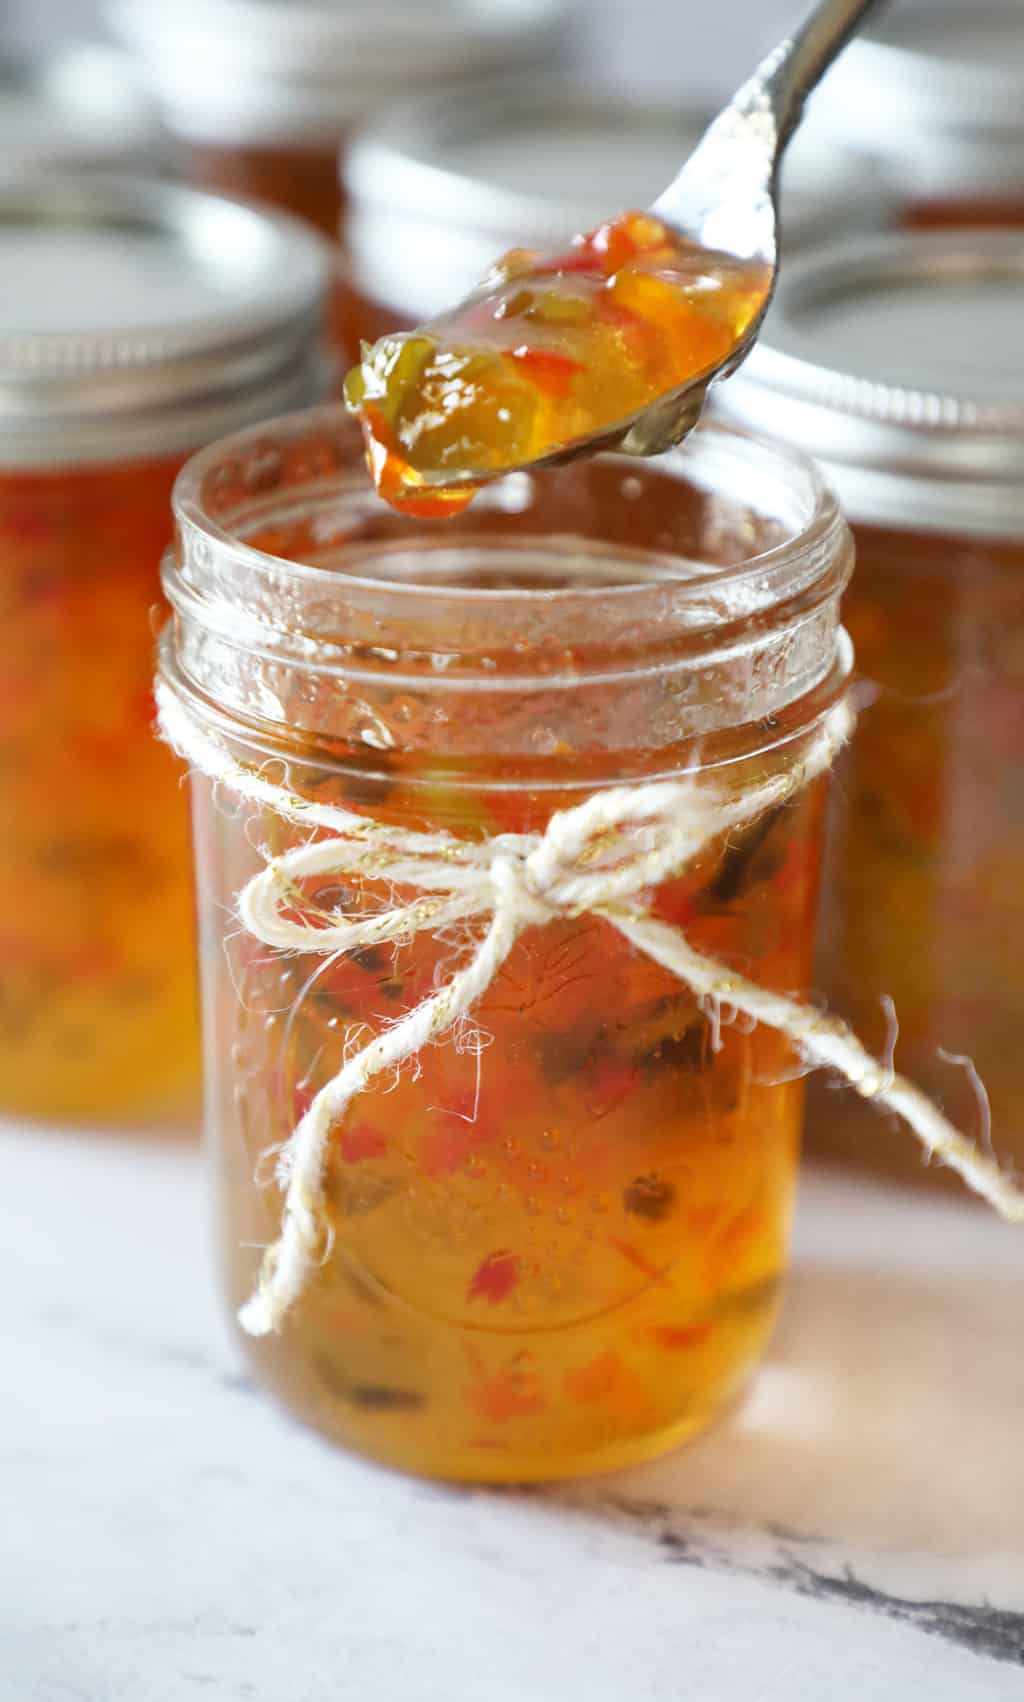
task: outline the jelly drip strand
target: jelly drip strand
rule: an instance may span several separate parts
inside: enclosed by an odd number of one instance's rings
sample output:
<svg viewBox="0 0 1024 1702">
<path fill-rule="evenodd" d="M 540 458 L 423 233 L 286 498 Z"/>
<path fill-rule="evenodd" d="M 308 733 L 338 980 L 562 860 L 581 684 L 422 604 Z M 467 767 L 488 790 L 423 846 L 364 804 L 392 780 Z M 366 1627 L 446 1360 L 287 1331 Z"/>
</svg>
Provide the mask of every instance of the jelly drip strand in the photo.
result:
<svg viewBox="0 0 1024 1702">
<path fill-rule="evenodd" d="M 870 1055 L 846 1023 L 760 986 L 692 948 L 681 929 L 657 920 L 647 906 L 648 897 L 714 840 L 784 802 L 829 769 L 852 728 L 853 713 L 845 702 L 832 709 L 791 764 L 732 798 L 708 780 L 684 779 L 602 790 L 575 808 L 554 814 L 543 834 L 503 834 L 479 843 L 403 829 L 295 796 L 254 769 L 238 764 L 223 745 L 200 728 L 168 686 L 158 686 L 159 719 L 166 741 L 212 782 L 295 823 L 331 833 L 270 859 L 238 896 L 239 914 L 246 931 L 269 947 L 328 955 L 388 942 L 401 946 L 422 930 L 478 921 L 486 924 L 468 960 L 446 983 L 357 1051 L 315 1096 L 278 1156 L 277 1177 L 285 1196 L 279 1238 L 264 1254 L 257 1290 L 238 1315 L 245 1331 L 258 1336 L 277 1330 L 331 1246 L 323 1189 L 326 1148 L 333 1128 L 375 1077 L 399 1067 L 470 1014 L 524 930 L 563 916 L 599 915 L 708 1004 L 721 1002 L 786 1035 L 807 1067 L 832 1069 L 866 1099 L 904 1119 L 929 1155 L 947 1163 L 1006 1220 L 1024 1223 L 1024 1194 L 910 1082 Z M 359 917 L 319 908 L 303 895 L 301 882 L 314 875 L 356 876 L 418 890 L 420 897 Z"/>
</svg>

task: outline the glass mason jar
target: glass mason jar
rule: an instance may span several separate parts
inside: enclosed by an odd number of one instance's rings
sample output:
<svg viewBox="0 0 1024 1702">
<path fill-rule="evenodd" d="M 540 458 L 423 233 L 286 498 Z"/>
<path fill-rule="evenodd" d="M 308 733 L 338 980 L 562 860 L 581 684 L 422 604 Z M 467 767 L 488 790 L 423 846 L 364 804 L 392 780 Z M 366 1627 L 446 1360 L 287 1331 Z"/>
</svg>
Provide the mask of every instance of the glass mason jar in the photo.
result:
<svg viewBox="0 0 1024 1702">
<path fill-rule="evenodd" d="M 844 609 L 864 681 L 859 723 L 836 784 L 818 979 L 831 1004 L 869 1041 L 882 1044 L 887 1027 L 878 994 L 890 995 L 899 1024 L 898 1063 L 966 1129 L 979 1127 L 974 1084 L 944 1054 L 969 1054 L 988 1090 L 996 1149 L 1020 1163 L 1024 1158 L 1024 1091 L 1016 1049 L 1024 1018 L 1024 815 L 1024 346 L 1020 334 L 1024 251 L 1013 233 L 961 230 L 826 250 L 787 269 L 762 346 L 739 377 L 720 392 L 722 409 L 753 429 L 770 429 L 790 446 L 815 448 L 855 529 L 858 566 Z M 949 1181 L 941 1167 L 926 1169 L 861 1102 L 815 1088 L 809 1118 L 811 1146 L 917 1180 Z"/>
<path fill-rule="evenodd" d="M 355 127 L 380 106 L 408 91 L 517 65 L 542 65 L 557 51 L 564 20 L 563 0 L 492 0 L 485 6 L 448 0 L 430 7 L 339 3 L 333 0 L 195 0 L 185 8 L 176 0 L 112 0 L 107 9 L 112 25 L 134 55 L 176 142 L 184 174 L 202 187 L 253 197 L 309 220 L 344 251 L 345 202 L 339 171 Z M 345 288 L 338 276 L 336 311 L 342 315 Z"/>
<path fill-rule="evenodd" d="M 844 692 L 850 659 L 837 608 L 852 561 L 847 528 L 809 464 L 711 429 L 655 464 L 612 457 L 494 486 L 453 524 L 410 521 L 385 510 L 368 490 L 357 433 L 339 412 L 321 409 L 215 445 L 188 465 L 176 487 L 177 540 L 164 574 L 175 616 L 161 647 L 164 688 L 190 726 L 288 799 L 335 805 L 396 827 L 478 843 L 489 836 L 544 832 L 554 814 L 613 788 L 681 774 L 730 798 L 797 763 Z M 277 1332 L 247 1343 L 255 1371 L 292 1409 L 339 1441 L 408 1470 L 451 1478 L 522 1481 L 596 1470 L 654 1454 L 702 1427 L 745 1380 L 776 1318 L 796 1171 L 802 1091 L 783 1037 L 696 996 L 596 915 L 571 909 L 523 932 L 467 1019 L 361 1093 L 332 1127 L 316 1192 L 326 1219 L 321 1257 Z M 282 1229 L 282 1197 L 268 1161 L 346 1057 L 449 980 L 470 949 L 464 927 L 429 924 L 400 943 L 341 953 L 278 948 L 238 925 L 237 896 L 260 869 L 309 840 L 309 829 L 210 780 L 193 773 L 208 1106 L 226 1292 L 236 1308 L 254 1291 L 264 1249 Z M 699 949 L 776 989 L 800 990 L 810 975 L 823 797 L 820 777 L 755 822 L 709 837 L 647 901 Z M 393 902 L 394 881 L 331 875 L 302 883 L 289 913 L 344 914 Z"/>
<path fill-rule="evenodd" d="M 649 205 L 693 149 L 714 113 L 701 106 L 664 105 L 548 74 L 497 78 L 396 103 L 360 129 L 343 164 L 348 262 L 346 342 L 352 348 L 442 312 L 479 283 L 500 253 L 513 247 L 556 248 L 577 232 L 594 228 L 616 211 Z M 885 224 L 889 205 L 882 176 L 849 147 L 818 141 L 807 147 L 800 132 L 786 154 L 782 212 L 787 252 L 838 233 L 841 228 Z"/>
<path fill-rule="evenodd" d="M 1019 70 L 1024 59 L 1024 9 L 1018 0 L 905 0 L 886 10 L 880 22 L 850 43 L 812 103 L 812 126 L 820 139 L 840 141 L 883 168 L 902 207 L 903 223 L 912 228 L 1007 225 L 1024 228 L 1024 88 Z"/>
<path fill-rule="evenodd" d="M 0 343 L 0 551 L 4 563 L 0 636 L 0 878 L 11 900 L 0 961 L 0 1109 L 28 1115 L 148 1118 L 194 1106 L 199 1082 L 188 814 L 174 763 L 152 738 L 153 605 L 159 598 L 159 561 L 170 535 L 169 494 L 182 461 L 203 442 L 278 407 L 325 394 L 318 331 L 327 276 L 320 240 L 294 222 L 153 182 L 90 177 L 27 181 L 0 191 L 0 270 L 4 279 Z"/>
</svg>

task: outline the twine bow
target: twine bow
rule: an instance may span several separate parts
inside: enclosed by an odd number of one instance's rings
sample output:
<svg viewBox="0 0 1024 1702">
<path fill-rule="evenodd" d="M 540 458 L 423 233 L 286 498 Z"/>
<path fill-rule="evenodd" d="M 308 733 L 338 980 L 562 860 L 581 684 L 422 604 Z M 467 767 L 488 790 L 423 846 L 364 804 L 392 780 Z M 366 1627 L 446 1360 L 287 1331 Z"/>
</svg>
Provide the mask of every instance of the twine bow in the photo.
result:
<svg viewBox="0 0 1024 1702">
<path fill-rule="evenodd" d="M 434 933 L 455 924 L 487 923 L 467 960 L 444 984 L 356 1052 L 315 1096 L 278 1156 L 277 1177 L 285 1195 L 280 1235 L 264 1256 L 256 1292 L 239 1313 L 241 1324 L 253 1336 L 277 1331 L 330 1243 L 322 1184 L 326 1149 L 332 1128 L 375 1077 L 399 1066 L 463 1019 L 478 1003 L 523 931 L 560 917 L 598 915 L 704 1001 L 723 1003 L 787 1035 L 807 1067 L 833 1068 L 863 1097 L 903 1117 L 929 1154 L 944 1160 L 1003 1216 L 1024 1222 L 1024 1195 L 912 1084 L 869 1054 L 846 1024 L 783 995 L 767 990 L 691 947 L 682 930 L 656 919 L 649 908 L 652 894 L 711 841 L 784 802 L 829 768 L 852 727 L 852 713 L 844 703 L 833 708 L 791 763 L 736 796 L 703 777 L 600 790 L 579 806 L 553 815 L 543 834 L 505 834 L 477 843 L 390 826 L 335 806 L 298 799 L 257 771 L 243 767 L 193 719 L 167 685 L 158 685 L 159 721 L 168 743 L 209 779 L 297 824 L 331 833 L 271 859 L 238 896 L 239 913 L 245 930 L 270 948 L 329 956 L 385 943 L 403 946 L 428 927 Z M 357 916 L 319 907 L 303 895 L 302 881 L 322 876 L 357 876 L 417 892 L 407 903 Z"/>
</svg>

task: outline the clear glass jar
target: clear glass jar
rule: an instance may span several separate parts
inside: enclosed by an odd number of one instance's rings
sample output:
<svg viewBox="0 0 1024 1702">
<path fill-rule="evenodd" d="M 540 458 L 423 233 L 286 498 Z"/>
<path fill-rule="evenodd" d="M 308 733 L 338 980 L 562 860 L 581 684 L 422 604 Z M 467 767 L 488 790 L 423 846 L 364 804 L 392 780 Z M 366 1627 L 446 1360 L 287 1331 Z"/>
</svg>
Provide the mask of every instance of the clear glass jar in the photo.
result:
<svg viewBox="0 0 1024 1702">
<path fill-rule="evenodd" d="M 490 488 L 465 518 L 447 525 L 399 519 L 370 495 L 352 422 L 325 409 L 216 445 L 189 464 L 176 486 L 177 542 L 164 571 L 175 620 L 162 641 L 163 678 L 191 720 L 292 797 L 331 802 L 400 826 L 465 838 L 544 830 L 554 814 L 610 787 L 685 773 L 735 794 L 796 761 L 844 690 L 850 660 L 837 609 L 852 560 L 847 528 L 808 464 L 713 430 L 655 464 L 610 457 Z M 803 1098 L 786 1043 L 774 1030 L 724 1019 L 592 913 L 533 926 L 520 938 L 461 1032 L 425 1046 L 414 1063 L 360 1095 L 331 1132 L 322 1182 L 332 1246 L 276 1335 L 246 1342 L 256 1372 L 290 1408 L 341 1442 L 408 1470 L 450 1478 L 521 1481 L 597 1470 L 654 1454 L 704 1426 L 745 1381 L 773 1326 L 785 1263 Z M 447 930 L 349 956 L 274 949 L 238 928 L 236 897 L 264 862 L 309 838 L 268 805 L 245 803 L 198 774 L 194 785 L 208 1109 L 225 1285 L 233 1308 L 245 1301 L 282 1219 L 281 1194 L 265 1163 L 356 1041 L 417 1005 L 466 953 L 465 937 Z M 804 988 L 811 968 L 823 798 L 820 778 L 765 818 L 709 842 L 650 898 L 659 917 L 685 927 L 692 943 L 776 989 Z M 330 879 L 304 893 L 334 906 L 384 902 L 383 882 Z"/>
<path fill-rule="evenodd" d="M 872 1044 L 884 1046 L 887 1020 L 879 995 L 889 994 L 900 1026 L 896 1062 L 969 1131 L 980 1126 L 972 1079 L 943 1054 L 970 1055 L 988 1090 L 996 1149 L 1020 1163 L 1024 1158 L 1024 1091 L 1014 1042 L 1024 1020 L 1024 903 L 1024 817 L 1024 357 L 1020 329 L 1024 252 L 1012 233 L 960 230 L 828 250 L 787 269 L 762 347 L 720 396 L 719 407 L 753 429 L 771 429 L 790 446 L 814 448 L 836 486 L 857 540 L 857 571 L 843 607 L 864 681 L 859 724 L 834 790 L 818 980 L 830 1003 Z M 925 1168 L 854 1095 L 814 1089 L 808 1122 L 812 1147 L 918 1181 L 949 1182 L 949 1172 Z"/>
<path fill-rule="evenodd" d="M 134 54 L 178 148 L 184 174 L 202 187 L 254 197 L 307 219 L 333 241 L 341 238 L 336 296 L 336 329 L 346 353 L 355 358 L 359 347 L 345 344 L 345 287 L 340 258 L 345 248 L 345 199 L 339 172 L 356 126 L 381 106 L 409 91 L 518 65 L 540 66 L 556 54 L 565 18 L 561 0 L 489 0 L 484 4 L 447 0 L 431 7 L 304 0 L 195 0 L 186 9 L 176 0 L 114 0 L 107 10 L 114 28 Z"/>
<path fill-rule="evenodd" d="M 0 965 L 0 1107 L 7 1112 L 52 1116 L 149 1118 L 195 1106 L 199 1084 L 188 813 L 172 758 L 152 737 L 153 605 L 159 598 L 159 560 L 170 536 L 169 498 L 175 476 L 186 456 L 209 438 L 282 405 L 324 395 L 326 379 L 318 336 L 327 272 L 319 241 L 295 223 L 154 182 L 85 178 L 29 182 L 0 192 L 0 267 L 4 282 L 0 353 L 0 551 L 4 565 L 0 630 L 0 874 L 10 901 Z"/>
<path fill-rule="evenodd" d="M 477 286 L 499 254 L 513 247 L 556 249 L 575 233 L 594 228 L 618 211 L 650 205 L 697 142 L 714 113 L 705 106 L 661 105 L 649 98 L 607 91 L 552 74 L 506 77 L 396 103 L 360 129 L 344 162 L 349 293 L 345 326 L 348 347 L 431 318 Z M 799 133 L 786 155 L 781 214 L 788 252 L 852 227 L 884 225 L 890 206 L 882 177 L 848 147 L 816 141 L 807 147 Z"/>
<path fill-rule="evenodd" d="M 884 170 L 908 228 L 1001 226 L 1024 227 L 1024 92 L 1020 71 L 1024 56 L 1024 10 L 1018 0 L 905 0 L 885 10 L 879 22 L 848 45 L 811 104 L 812 126 L 820 140 L 841 142 Z"/>
</svg>

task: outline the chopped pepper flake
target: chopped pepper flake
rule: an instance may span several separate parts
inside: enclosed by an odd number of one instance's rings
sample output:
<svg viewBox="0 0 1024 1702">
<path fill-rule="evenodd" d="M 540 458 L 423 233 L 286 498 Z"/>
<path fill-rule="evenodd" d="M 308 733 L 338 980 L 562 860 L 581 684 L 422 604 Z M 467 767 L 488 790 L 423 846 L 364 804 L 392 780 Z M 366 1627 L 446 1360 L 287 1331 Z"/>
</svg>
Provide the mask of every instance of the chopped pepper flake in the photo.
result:
<svg viewBox="0 0 1024 1702">
<path fill-rule="evenodd" d="M 468 1288 L 469 1300 L 485 1299 L 492 1305 L 499 1304 L 512 1293 L 520 1281 L 521 1269 L 519 1257 L 513 1252 L 506 1250 L 499 1250 L 487 1256 L 475 1271 Z"/>
</svg>

